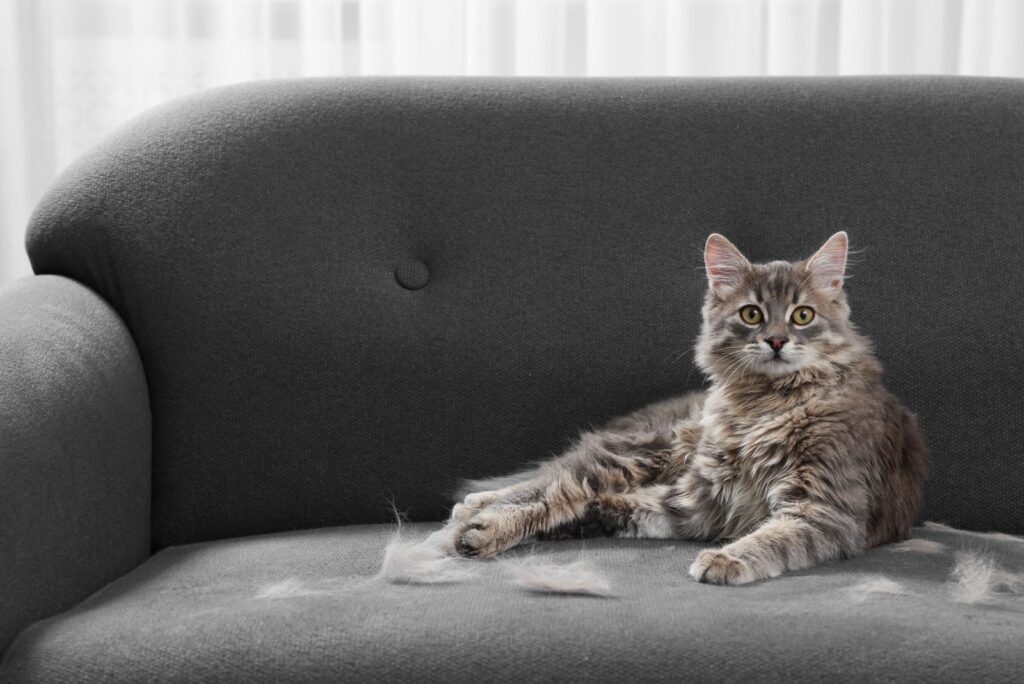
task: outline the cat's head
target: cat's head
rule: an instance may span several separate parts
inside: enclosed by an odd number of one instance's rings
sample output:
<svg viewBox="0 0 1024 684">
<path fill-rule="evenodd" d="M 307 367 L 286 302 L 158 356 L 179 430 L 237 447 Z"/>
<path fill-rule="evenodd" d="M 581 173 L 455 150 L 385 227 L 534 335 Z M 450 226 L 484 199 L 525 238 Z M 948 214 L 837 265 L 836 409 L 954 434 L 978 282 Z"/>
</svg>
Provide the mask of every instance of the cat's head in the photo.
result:
<svg viewBox="0 0 1024 684">
<path fill-rule="evenodd" d="M 849 239 L 844 231 L 832 236 L 813 256 L 798 262 L 775 261 L 765 264 L 751 264 L 736 247 L 720 234 L 711 234 L 707 240 L 704 253 L 708 290 L 703 308 L 703 323 L 696 349 L 698 363 L 707 374 L 719 380 L 757 376 L 775 378 L 814 368 L 828 369 L 832 363 L 847 363 L 863 349 L 863 343 L 850 324 L 848 307 L 843 287 Z"/>
</svg>

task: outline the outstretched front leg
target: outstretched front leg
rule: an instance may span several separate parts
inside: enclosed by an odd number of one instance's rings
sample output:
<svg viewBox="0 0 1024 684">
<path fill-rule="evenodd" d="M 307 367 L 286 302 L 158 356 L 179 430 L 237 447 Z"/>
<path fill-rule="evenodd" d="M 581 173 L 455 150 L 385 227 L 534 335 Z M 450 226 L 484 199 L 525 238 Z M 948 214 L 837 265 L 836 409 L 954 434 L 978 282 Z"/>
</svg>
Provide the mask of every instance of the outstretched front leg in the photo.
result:
<svg viewBox="0 0 1024 684">
<path fill-rule="evenodd" d="M 463 530 L 456 543 L 457 552 L 466 556 L 491 557 L 539 533 L 546 532 L 581 519 L 595 494 L 586 481 L 580 482 L 571 477 L 566 471 L 552 476 L 526 482 L 515 491 L 487 504 L 475 512 L 466 504 L 454 511 L 452 515 L 471 513 L 463 523 Z"/>
<path fill-rule="evenodd" d="M 737 585 L 778 576 L 784 572 L 802 569 L 860 553 L 864 547 L 864 535 L 855 518 L 826 503 L 806 501 L 788 502 L 776 508 L 772 516 L 750 533 L 720 548 L 706 549 L 700 553 L 688 571 L 692 577 L 701 582 L 725 585 Z"/>
</svg>

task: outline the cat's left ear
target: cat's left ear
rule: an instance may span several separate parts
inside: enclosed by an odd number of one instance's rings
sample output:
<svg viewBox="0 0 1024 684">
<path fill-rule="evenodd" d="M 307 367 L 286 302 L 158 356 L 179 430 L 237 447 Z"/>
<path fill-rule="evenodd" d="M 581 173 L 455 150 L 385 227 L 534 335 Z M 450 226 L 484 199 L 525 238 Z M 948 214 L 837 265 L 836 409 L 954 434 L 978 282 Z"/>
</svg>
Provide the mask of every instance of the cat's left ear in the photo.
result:
<svg viewBox="0 0 1024 684">
<path fill-rule="evenodd" d="M 842 288 L 845 275 L 848 247 L 848 237 L 846 231 L 841 231 L 834 234 L 807 262 L 806 266 L 814 278 L 816 288 L 827 290 L 838 290 Z"/>
</svg>

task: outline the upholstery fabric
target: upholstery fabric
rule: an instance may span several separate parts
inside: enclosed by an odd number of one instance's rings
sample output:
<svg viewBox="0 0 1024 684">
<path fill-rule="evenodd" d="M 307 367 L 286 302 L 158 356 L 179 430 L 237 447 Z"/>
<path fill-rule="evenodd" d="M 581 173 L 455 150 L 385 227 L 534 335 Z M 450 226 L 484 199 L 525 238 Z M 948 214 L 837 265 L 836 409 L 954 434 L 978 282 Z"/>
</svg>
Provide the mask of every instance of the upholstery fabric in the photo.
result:
<svg viewBox="0 0 1024 684">
<path fill-rule="evenodd" d="M 387 521 L 392 500 L 414 520 L 437 520 L 446 512 L 444 495 L 460 477 L 496 475 L 559 451 L 578 430 L 635 407 L 701 385 L 691 355 L 704 285 L 700 254 L 707 233 L 721 231 L 755 260 L 806 257 L 835 230 L 848 230 L 855 253 L 848 287 L 855 321 L 876 342 L 890 389 L 918 414 L 933 455 L 924 515 L 961 527 L 1024 532 L 1021 379 L 1024 282 L 1019 276 L 1024 234 L 1024 82 L 1009 79 L 917 78 L 650 80 L 321 79 L 241 85 L 178 101 L 137 119 L 69 170 L 39 207 L 27 243 L 35 271 L 74 277 L 108 299 L 129 327 L 145 365 L 153 411 L 153 547 L 306 527 Z"/>
<path fill-rule="evenodd" d="M 946 583 L 958 548 L 987 549 L 1006 567 L 1024 566 L 1024 541 L 925 530 L 914 535 L 946 544 L 941 554 L 899 553 L 882 547 L 857 558 L 743 587 L 702 586 L 685 574 L 700 546 L 692 543 L 599 539 L 545 543 L 509 552 L 515 557 L 531 554 L 560 564 L 583 558 L 611 581 L 614 599 L 531 594 L 512 583 L 500 562 L 466 561 L 478 576 L 465 582 L 441 586 L 389 585 L 375 578 L 390 526 L 349 526 L 168 548 L 69 612 L 32 626 L 12 646 L 0 676 L 13 684 L 55 682 L 480 682 L 772 681 L 785 682 L 1018 682 L 1024 669 L 1024 598 L 1003 598 L 989 604 L 968 605 L 951 602 Z M 899 583 L 910 593 L 861 599 L 849 589 L 878 572 Z M 408 526 L 406 539 L 422 537 L 425 526 Z"/>
<path fill-rule="evenodd" d="M 67 609 L 149 557 L 150 529 L 151 428 L 145 379 L 135 345 L 120 318 L 98 294 L 66 278 L 47 276 L 22 279 L 0 290 L 0 653 L 28 623 Z"/>
</svg>

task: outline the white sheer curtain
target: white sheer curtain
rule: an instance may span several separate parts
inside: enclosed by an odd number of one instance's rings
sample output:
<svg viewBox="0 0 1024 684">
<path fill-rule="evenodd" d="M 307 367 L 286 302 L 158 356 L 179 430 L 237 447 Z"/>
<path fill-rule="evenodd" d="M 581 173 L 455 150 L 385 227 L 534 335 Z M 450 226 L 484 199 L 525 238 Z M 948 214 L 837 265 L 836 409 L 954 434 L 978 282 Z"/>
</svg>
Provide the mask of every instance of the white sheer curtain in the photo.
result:
<svg viewBox="0 0 1024 684">
<path fill-rule="evenodd" d="M 21 240 L 30 210 L 58 171 L 125 119 L 168 98 L 218 85 L 254 79 L 291 76 L 395 74 L 601 76 L 662 75 L 808 75 L 925 73 L 1024 76 L 1024 0 L 0 0 L 0 285 L 29 272 Z"/>
</svg>

